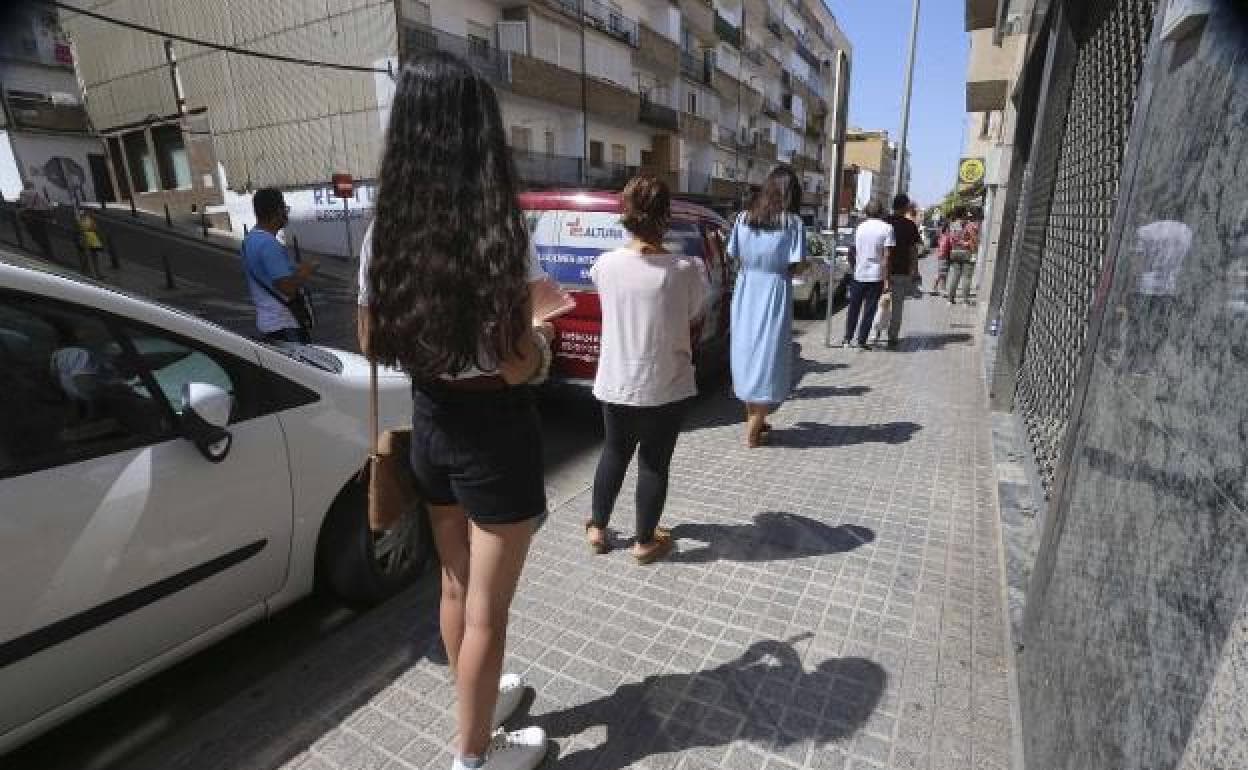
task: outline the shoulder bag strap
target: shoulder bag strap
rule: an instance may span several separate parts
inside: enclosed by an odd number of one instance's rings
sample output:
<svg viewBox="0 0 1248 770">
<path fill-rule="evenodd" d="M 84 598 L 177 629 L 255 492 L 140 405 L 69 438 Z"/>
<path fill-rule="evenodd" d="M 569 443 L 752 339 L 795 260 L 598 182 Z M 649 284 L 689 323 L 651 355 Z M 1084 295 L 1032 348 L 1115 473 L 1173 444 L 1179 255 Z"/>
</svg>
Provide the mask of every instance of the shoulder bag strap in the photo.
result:
<svg viewBox="0 0 1248 770">
<path fill-rule="evenodd" d="M 378 455 L 380 450 L 379 443 L 378 393 L 378 375 L 376 362 L 370 357 L 369 361 L 370 365 L 369 417 L 371 436 L 371 446 L 370 453 L 374 456 Z"/>
</svg>

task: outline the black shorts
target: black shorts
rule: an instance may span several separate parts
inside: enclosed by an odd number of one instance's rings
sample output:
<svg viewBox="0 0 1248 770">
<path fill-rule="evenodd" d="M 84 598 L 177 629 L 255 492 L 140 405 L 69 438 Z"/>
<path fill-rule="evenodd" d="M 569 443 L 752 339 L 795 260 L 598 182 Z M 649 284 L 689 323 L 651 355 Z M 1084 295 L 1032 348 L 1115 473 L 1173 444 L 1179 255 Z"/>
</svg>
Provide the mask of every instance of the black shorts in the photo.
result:
<svg viewBox="0 0 1248 770">
<path fill-rule="evenodd" d="M 418 483 L 428 502 L 435 505 L 460 504 L 476 524 L 502 524 L 538 518 L 546 513 L 541 428 L 532 387 L 513 387 L 491 392 L 464 392 L 424 383 L 413 389 L 413 424 L 411 465 Z"/>
</svg>

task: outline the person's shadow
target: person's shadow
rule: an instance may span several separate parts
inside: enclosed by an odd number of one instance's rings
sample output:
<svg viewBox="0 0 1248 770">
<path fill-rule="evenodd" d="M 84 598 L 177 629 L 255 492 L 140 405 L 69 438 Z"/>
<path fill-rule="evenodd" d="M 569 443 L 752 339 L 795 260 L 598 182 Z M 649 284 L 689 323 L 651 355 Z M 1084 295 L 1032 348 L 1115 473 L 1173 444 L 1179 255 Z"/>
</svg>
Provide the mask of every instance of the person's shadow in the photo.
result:
<svg viewBox="0 0 1248 770">
<path fill-rule="evenodd" d="M 859 396 L 864 395 L 872 390 L 869 386 L 858 385 L 850 386 L 823 386 L 812 385 L 799 387 L 792 392 L 790 399 L 817 399 L 842 396 Z"/>
<path fill-rule="evenodd" d="M 951 345 L 969 343 L 974 339 L 973 335 L 965 332 L 954 332 L 956 333 L 917 334 L 907 335 L 902 338 L 896 352 L 914 352 L 922 350 L 938 350 Z"/>
<path fill-rule="evenodd" d="M 774 751 L 808 740 L 819 745 L 846 741 L 858 731 L 877 707 L 888 676 L 879 664 L 863 658 L 831 658 L 806 671 L 793 645 L 808 634 L 786 641 L 769 640 L 756 643 L 735 660 L 699 672 L 656 675 L 618 687 L 614 693 L 584 704 L 534 717 L 551 738 L 573 736 L 598 725 L 607 728 L 606 741 L 592 748 L 579 750 L 560 758 L 559 767 L 620 770 L 656 753 L 679 752 L 744 740 Z M 793 708 L 800 701 L 804 708 Z"/>
<path fill-rule="evenodd" d="M 815 448 L 829 448 L 869 443 L 899 444 L 907 442 L 924 427 L 917 423 L 906 421 L 864 425 L 833 425 L 805 421 L 794 424 L 791 428 L 777 428 L 769 433 L 769 445 L 800 449 Z"/>
<path fill-rule="evenodd" d="M 669 561 L 681 563 L 705 563 L 719 560 L 749 562 L 781 560 L 844 553 L 875 540 L 875 533 L 867 527 L 846 524 L 832 526 L 811 518 L 783 512 L 767 512 L 754 515 L 753 524 L 679 524 L 671 530 L 677 540 L 693 540 L 708 544 L 688 550 L 683 548 L 671 554 Z"/>
</svg>

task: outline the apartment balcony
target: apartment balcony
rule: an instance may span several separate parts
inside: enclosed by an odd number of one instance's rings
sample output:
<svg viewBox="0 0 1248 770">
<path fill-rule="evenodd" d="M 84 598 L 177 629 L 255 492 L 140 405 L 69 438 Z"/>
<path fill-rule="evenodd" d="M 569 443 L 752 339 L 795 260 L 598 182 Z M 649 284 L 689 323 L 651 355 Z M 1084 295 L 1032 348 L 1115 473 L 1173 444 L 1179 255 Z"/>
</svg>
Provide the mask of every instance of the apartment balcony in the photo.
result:
<svg viewBox="0 0 1248 770">
<path fill-rule="evenodd" d="M 715 25 L 715 12 L 711 0 L 678 0 L 677 4 L 682 15 L 684 24 L 689 28 L 693 35 L 706 45 L 713 45 L 717 41 Z"/>
<path fill-rule="evenodd" d="M 966 0 L 965 11 L 965 28 L 967 32 L 995 28 L 997 20 L 998 0 Z"/>
<path fill-rule="evenodd" d="M 466 38 L 425 25 L 405 20 L 400 25 L 400 61 L 407 61 L 418 55 L 439 51 L 455 54 L 468 63 L 482 76 L 497 86 L 507 86 L 511 80 L 511 54 Z"/>
<path fill-rule="evenodd" d="M 520 180 L 528 189 L 543 188 L 573 187 L 582 184 L 581 168 L 582 158 L 541 153 L 512 149 L 512 155 L 514 164 Z"/>
<path fill-rule="evenodd" d="M 705 55 L 685 50 L 680 50 L 681 74 L 694 81 L 706 85 L 711 85 L 713 81 L 711 64 Z"/>
<path fill-rule="evenodd" d="M 537 0 L 542 4 L 576 21 L 582 21 L 586 24 L 635 47 L 639 46 L 639 23 L 626 17 L 619 11 L 600 0 Z"/>
<path fill-rule="evenodd" d="M 754 45 L 744 44 L 741 48 L 741 55 L 747 60 L 753 63 L 757 66 L 763 66 L 764 62 L 764 53 L 762 49 Z"/>
<path fill-rule="evenodd" d="M 764 96 L 762 102 L 762 113 L 768 117 L 775 119 L 777 119 L 779 114 L 780 108 L 777 102 L 769 96 Z"/>
<path fill-rule="evenodd" d="M 681 51 L 679 45 L 642 22 L 639 26 L 639 45 L 633 56 L 635 62 L 647 65 L 661 72 L 675 72 L 681 67 Z"/>
<path fill-rule="evenodd" d="M 717 126 L 715 131 L 716 143 L 722 147 L 728 149 L 736 149 L 737 145 L 737 134 L 732 128 L 721 126 Z"/>
<path fill-rule="evenodd" d="M 819 139 L 823 137 L 825 128 L 825 117 L 808 114 L 805 129 L 807 136 L 815 139 Z"/>
<path fill-rule="evenodd" d="M 796 53 L 813 68 L 817 70 L 821 67 L 822 63 L 816 55 L 799 39 L 795 43 Z"/>
<path fill-rule="evenodd" d="M 643 96 L 640 101 L 639 119 L 641 123 L 657 128 L 669 131 L 676 132 L 680 130 L 680 114 L 672 107 L 653 101 Z"/>
<path fill-rule="evenodd" d="M 595 166 L 591 163 L 587 171 L 587 182 L 590 187 L 609 190 L 620 190 L 640 171 L 639 167 L 624 164 L 604 163 Z"/>
<path fill-rule="evenodd" d="M 815 159 L 800 153 L 794 152 L 790 164 L 797 173 L 815 173 L 821 170 L 819 162 Z"/>
<path fill-rule="evenodd" d="M 586 84 L 587 107 L 590 114 L 601 117 L 620 125 L 632 126 L 638 122 L 640 109 L 640 95 L 612 82 L 590 77 Z"/>
<path fill-rule="evenodd" d="M 754 155 L 757 159 L 770 162 L 775 162 L 778 158 L 778 147 L 775 143 L 760 136 L 754 144 Z"/>
<path fill-rule="evenodd" d="M 79 104 L 65 104 L 53 102 L 51 98 L 43 94 L 11 91 L 7 93 L 8 106 L 15 128 L 64 132 L 85 133 L 90 130 L 88 115 L 84 107 Z"/>
<path fill-rule="evenodd" d="M 712 174 L 708 194 L 712 199 L 737 199 L 745 186 L 742 181 L 735 178 L 736 174 L 735 169 L 724 169 L 725 176 L 719 176 L 717 172 Z"/>
<path fill-rule="evenodd" d="M 715 29 L 718 39 L 739 49 L 742 41 L 742 31 L 738 26 L 734 25 L 728 20 L 717 12 L 715 14 Z"/>
<path fill-rule="evenodd" d="M 1016 75 L 1022 59 L 1022 47 L 1026 45 L 1026 36 L 1011 36 L 1004 38 L 999 46 L 993 43 L 994 30 L 990 27 L 973 31 L 970 36 L 971 43 L 966 83 L 966 111 L 971 112 L 984 112 L 1004 109 L 1007 103 L 1011 82 Z"/>
<path fill-rule="evenodd" d="M 510 89 L 517 94 L 545 102 L 549 102 L 569 109 L 580 110 L 582 106 L 582 79 L 580 73 L 560 67 L 554 64 L 534 57 L 521 54 L 510 54 Z"/>
<path fill-rule="evenodd" d="M 680 130 L 683 137 L 693 142 L 708 143 L 712 141 L 713 134 L 711 122 L 706 118 L 683 111 L 680 115 Z"/>
</svg>

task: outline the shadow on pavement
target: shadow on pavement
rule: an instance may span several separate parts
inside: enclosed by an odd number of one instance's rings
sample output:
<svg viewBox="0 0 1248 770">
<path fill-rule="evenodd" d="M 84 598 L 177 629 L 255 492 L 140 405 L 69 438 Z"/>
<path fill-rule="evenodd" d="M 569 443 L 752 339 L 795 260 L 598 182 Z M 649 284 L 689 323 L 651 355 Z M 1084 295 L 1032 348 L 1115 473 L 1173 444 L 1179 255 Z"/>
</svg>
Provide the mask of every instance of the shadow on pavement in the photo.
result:
<svg viewBox="0 0 1248 770">
<path fill-rule="evenodd" d="M 904 421 L 870 425 L 829 425 L 811 422 L 799 422 L 790 428 L 776 429 L 770 433 L 769 446 L 800 449 L 836 447 L 870 443 L 899 444 L 907 442 L 918 432 L 922 430 L 922 424 Z"/>
<path fill-rule="evenodd" d="M 848 552 L 875 539 L 875 533 L 869 528 L 853 525 L 832 526 L 811 518 L 783 512 L 767 512 L 754 515 L 753 524 L 680 524 L 672 529 L 674 538 L 706 542 L 707 546 L 673 552 L 667 560 L 679 563 L 704 563 L 716 561 L 756 562 L 783 560 Z"/>
<path fill-rule="evenodd" d="M 916 334 L 903 336 L 898 347 L 894 352 L 904 353 L 925 350 L 941 349 L 949 345 L 967 343 L 973 341 L 973 335 L 968 333 L 940 333 L 938 334 Z"/>
<path fill-rule="evenodd" d="M 634 766 L 649 755 L 725 745 L 739 739 L 777 753 L 806 742 L 822 745 L 847 741 L 858 731 L 876 709 L 888 677 L 883 667 L 864 658 L 831 658 L 806 672 L 793 645 L 805 636 L 787 641 L 769 640 L 756 643 L 735 660 L 704 671 L 648 676 L 643 681 L 625 684 L 597 700 L 535 717 L 552 738 L 572 736 L 596 726 L 605 726 L 608 738 L 595 748 L 582 749 L 561 757 L 556 765 L 562 770 L 589 768 L 612 770 Z"/>
<path fill-rule="evenodd" d="M 843 396 L 860 396 L 870 392 L 872 387 L 859 385 L 842 387 L 836 386 L 824 386 L 805 386 L 797 388 L 791 395 L 791 399 L 798 400 L 804 400 Z"/>
</svg>

